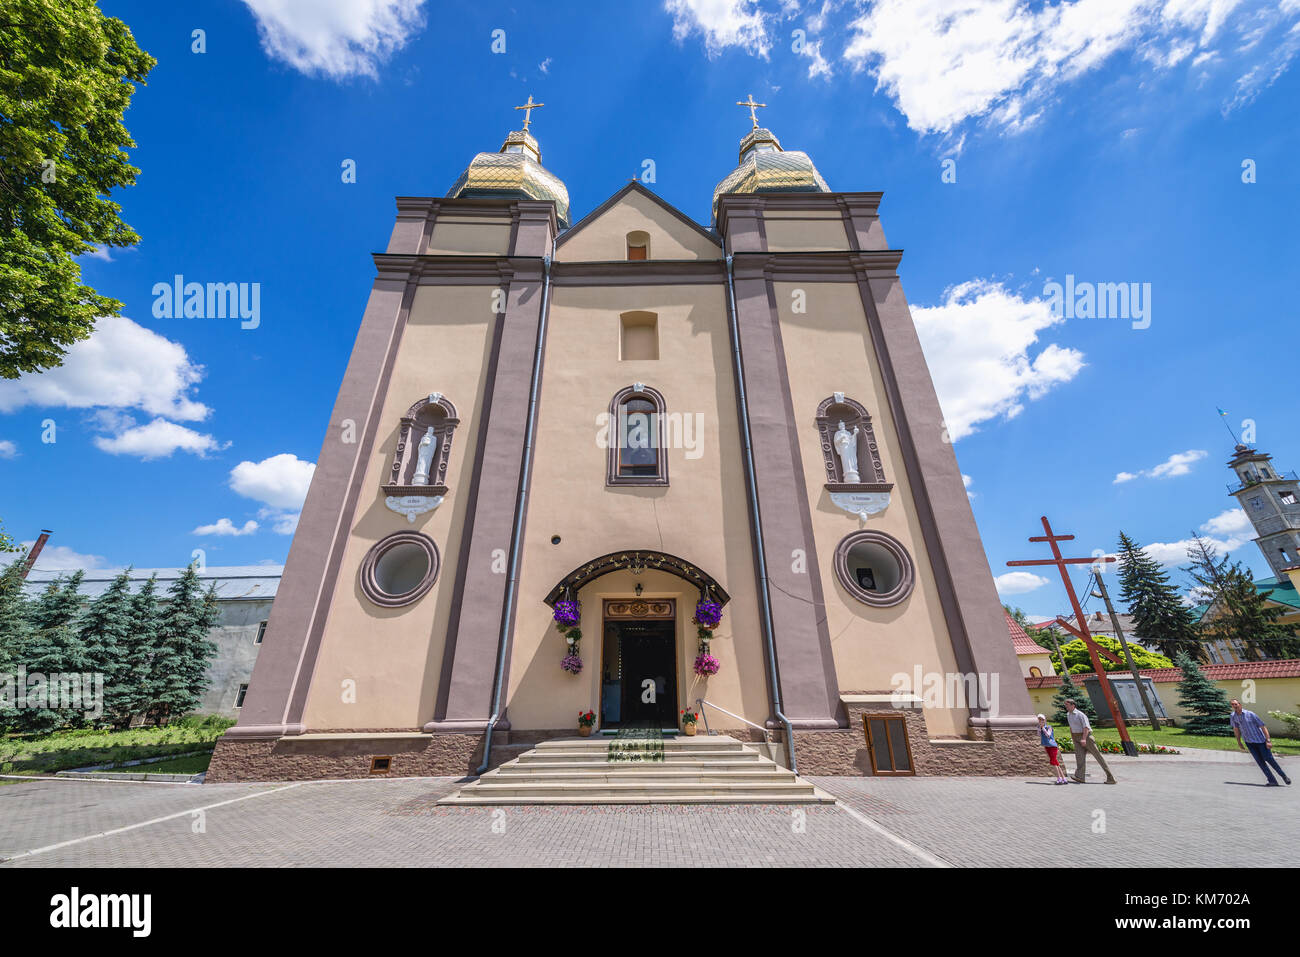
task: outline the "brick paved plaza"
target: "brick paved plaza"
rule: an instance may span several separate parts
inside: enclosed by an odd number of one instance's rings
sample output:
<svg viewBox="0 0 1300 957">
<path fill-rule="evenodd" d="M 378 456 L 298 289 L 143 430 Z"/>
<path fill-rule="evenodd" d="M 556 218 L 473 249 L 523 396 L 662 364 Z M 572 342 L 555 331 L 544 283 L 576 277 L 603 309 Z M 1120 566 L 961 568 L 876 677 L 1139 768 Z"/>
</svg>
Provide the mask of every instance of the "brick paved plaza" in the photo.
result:
<svg viewBox="0 0 1300 957">
<path fill-rule="evenodd" d="M 1300 787 L 1265 789 L 1258 769 L 1245 756 L 1227 753 L 1216 759 L 1111 758 L 1121 785 L 1053 786 L 1048 778 L 814 778 L 815 784 L 839 798 L 840 804 L 816 807 L 740 806 L 527 807 L 493 808 L 436 807 L 433 802 L 458 786 L 456 779 L 438 778 L 271 784 L 192 785 L 37 779 L 0 785 L 0 866 L 475 866 L 947 866 L 1300 866 L 1300 850 L 1291 838 L 1300 831 Z M 1291 777 L 1300 779 L 1300 758 L 1281 759 Z"/>
</svg>

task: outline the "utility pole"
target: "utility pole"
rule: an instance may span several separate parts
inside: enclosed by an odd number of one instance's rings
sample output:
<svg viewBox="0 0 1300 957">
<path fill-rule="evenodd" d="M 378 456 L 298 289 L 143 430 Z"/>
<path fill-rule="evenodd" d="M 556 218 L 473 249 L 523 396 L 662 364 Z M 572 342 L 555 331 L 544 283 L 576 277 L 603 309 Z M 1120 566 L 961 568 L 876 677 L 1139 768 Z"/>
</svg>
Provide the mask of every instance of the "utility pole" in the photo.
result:
<svg viewBox="0 0 1300 957">
<path fill-rule="evenodd" d="M 1134 677 L 1140 697 L 1150 720 L 1153 730 L 1160 730 L 1159 720 L 1153 705 L 1148 695 L 1146 687 L 1132 656 L 1125 636 L 1119 622 L 1101 573 L 1097 572 L 1092 576 L 1097 585 L 1097 591 L 1093 593 L 1103 600 L 1129 669 Z"/>
<path fill-rule="evenodd" d="M 1092 640 L 1087 628 L 1086 620 L 1069 576 L 1067 566 L 1073 564 L 1094 564 L 1098 562 L 1114 562 L 1116 558 L 1108 556 L 1099 559 L 1093 557 L 1068 559 L 1063 557 L 1058 543 L 1064 541 L 1074 541 L 1074 535 L 1055 535 L 1046 516 L 1042 516 L 1041 521 L 1046 535 L 1028 538 L 1031 543 L 1044 542 L 1050 544 L 1053 559 L 1008 561 L 1007 565 L 1013 567 L 1054 565 L 1058 569 L 1075 615 L 1080 635 L 1087 649 L 1104 698 L 1116 724 L 1125 754 L 1135 757 L 1137 750 L 1130 738 L 1123 715 L 1100 659 L 1097 645 Z"/>
</svg>

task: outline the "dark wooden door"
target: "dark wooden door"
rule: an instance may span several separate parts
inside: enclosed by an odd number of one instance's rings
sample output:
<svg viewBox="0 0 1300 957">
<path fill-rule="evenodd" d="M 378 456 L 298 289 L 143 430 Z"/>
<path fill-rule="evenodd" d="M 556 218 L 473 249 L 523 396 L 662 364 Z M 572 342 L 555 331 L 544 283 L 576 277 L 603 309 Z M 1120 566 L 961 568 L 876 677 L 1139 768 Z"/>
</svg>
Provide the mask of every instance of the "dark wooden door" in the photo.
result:
<svg viewBox="0 0 1300 957">
<path fill-rule="evenodd" d="M 651 727 L 670 729 L 677 727 L 676 664 L 675 656 L 674 627 L 672 621 L 620 622 L 621 694 L 621 727 Z"/>
<path fill-rule="evenodd" d="M 905 721 L 904 715 L 884 715 L 864 714 L 863 718 L 869 753 L 873 772 L 878 775 L 915 775 Z"/>
</svg>

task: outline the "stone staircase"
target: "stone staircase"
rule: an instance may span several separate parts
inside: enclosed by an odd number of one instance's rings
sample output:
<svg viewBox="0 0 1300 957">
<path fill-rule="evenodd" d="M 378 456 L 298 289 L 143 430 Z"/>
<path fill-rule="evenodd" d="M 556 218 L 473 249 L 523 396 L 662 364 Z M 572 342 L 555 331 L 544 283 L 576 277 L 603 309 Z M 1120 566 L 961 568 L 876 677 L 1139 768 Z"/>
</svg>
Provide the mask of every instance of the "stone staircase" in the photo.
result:
<svg viewBox="0 0 1300 957">
<path fill-rule="evenodd" d="M 726 804 L 739 803 L 832 804 L 836 799 L 731 736 L 670 737 L 646 747 L 646 742 L 625 745 L 617 739 L 602 737 L 559 739 L 544 742 L 437 802 L 441 805 L 662 804 Z"/>
</svg>

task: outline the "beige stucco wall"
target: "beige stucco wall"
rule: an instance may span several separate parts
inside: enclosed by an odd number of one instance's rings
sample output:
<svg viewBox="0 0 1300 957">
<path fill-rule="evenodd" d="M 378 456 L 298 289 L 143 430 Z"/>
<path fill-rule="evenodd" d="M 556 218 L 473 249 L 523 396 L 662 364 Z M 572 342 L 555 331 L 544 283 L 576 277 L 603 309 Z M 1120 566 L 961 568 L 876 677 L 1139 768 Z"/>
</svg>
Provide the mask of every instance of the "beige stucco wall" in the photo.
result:
<svg viewBox="0 0 1300 957">
<path fill-rule="evenodd" d="M 893 675 L 906 674 L 909 680 L 899 690 L 923 691 L 912 687 L 915 668 L 919 665 L 923 675 L 955 673 L 958 669 L 911 492 L 898 452 L 899 446 L 895 425 L 892 421 L 857 286 L 851 283 L 776 283 L 775 293 L 808 492 L 829 629 L 841 690 L 894 690 Z M 894 483 L 889 506 L 864 523 L 831 503 L 815 417 L 819 404 L 837 390 L 865 405 L 871 416 L 887 481 Z M 840 539 L 862 527 L 885 532 L 900 540 L 911 556 L 917 572 L 913 593 L 899 605 L 879 609 L 859 603 L 844 590 L 835 574 L 833 557 Z M 925 713 L 931 734 L 966 734 L 967 708 L 931 709 Z M 793 313 L 796 289 L 806 294 L 806 312 Z"/>
<path fill-rule="evenodd" d="M 416 293 L 383 406 L 380 437 L 365 471 L 356 520 L 344 554 L 305 713 L 305 724 L 312 729 L 373 729 L 418 728 L 432 716 L 476 445 L 492 327 L 491 286 L 420 286 Z M 410 521 L 386 508 L 381 487 L 395 452 L 401 417 L 412 404 L 433 391 L 440 391 L 456 406 L 459 421 L 448 466 L 449 493 L 441 506 Z M 383 536 L 402 530 L 422 531 L 437 543 L 442 566 L 432 590 L 410 606 L 388 609 L 371 604 L 358 586 L 358 571 L 368 549 Z M 356 704 L 343 702 L 343 682 L 355 681 Z"/>
<path fill-rule="evenodd" d="M 1032 654 L 1018 655 L 1023 676 L 1030 677 L 1030 667 L 1038 667 L 1041 676 L 1050 676 L 1056 674 L 1050 655 L 1045 652 L 1041 654 Z"/>
<path fill-rule="evenodd" d="M 1287 726 L 1267 713 L 1273 710 L 1300 714 L 1300 678 L 1253 679 L 1248 683 L 1241 680 L 1221 680 L 1215 682 L 1228 698 L 1243 698 L 1243 707 L 1255 712 L 1266 724 L 1272 734 L 1279 735 L 1287 732 Z M 1177 682 L 1164 681 L 1153 684 L 1168 716 L 1181 723 L 1190 713 L 1178 705 Z M 1029 692 L 1036 712 L 1051 714 L 1053 698 L 1060 687 L 1029 688 Z M 1255 699 L 1252 704 L 1242 697 L 1248 693 L 1248 685 Z M 1135 732 L 1143 725 L 1130 719 L 1129 726 Z"/>
<path fill-rule="evenodd" d="M 426 254 L 466 254 L 473 255 L 506 254 L 509 248 L 511 225 L 508 217 L 502 220 L 495 220 L 484 218 L 457 218 L 453 216 L 442 216 L 435 220 Z"/>
<path fill-rule="evenodd" d="M 849 248 L 848 236 L 842 216 L 838 210 L 769 210 L 764 211 L 764 229 L 767 239 L 768 250 L 776 252 L 842 250 Z"/>
<path fill-rule="evenodd" d="M 634 190 L 588 223 L 582 224 L 556 250 L 556 261 L 622 261 L 627 259 L 627 233 L 640 230 L 648 233 L 650 238 L 649 258 L 664 260 L 713 260 L 721 258 L 720 248 L 705 236 L 694 230 L 648 196 Z"/>
<path fill-rule="evenodd" d="M 723 285 L 554 287 L 507 700 L 509 718 L 514 729 L 573 728 L 578 710 L 600 708 L 601 598 L 631 598 L 637 580 L 628 571 L 608 574 L 582 589 L 584 674 L 574 678 L 559 668 L 566 646 L 554 628 L 544 596 L 572 570 L 588 560 L 621 549 L 659 549 L 691 562 L 719 581 L 732 597 L 711 648 L 722 664 L 718 676 L 697 682 L 692 669 L 696 648 L 695 629 L 689 622 L 699 592 L 677 577 L 648 571 L 640 577 L 646 596 L 678 598 L 678 706 L 702 696 L 759 723 L 768 718 L 768 701 L 730 357 Z M 703 434 L 696 433 L 698 456 L 682 447 L 669 449 L 669 487 L 605 487 L 607 450 L 598 443 L 598 422 L 616 391 L 638 380 L 661 391 L 669 413 L 702 417 Z M 634 309 L 658 313 L 660 359 L 619 361 L 619 315 Z"/>
</svg>

